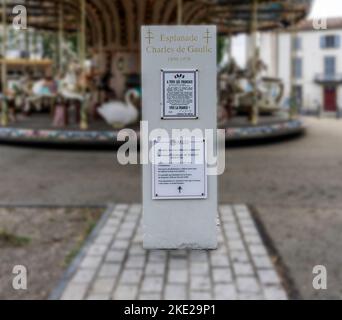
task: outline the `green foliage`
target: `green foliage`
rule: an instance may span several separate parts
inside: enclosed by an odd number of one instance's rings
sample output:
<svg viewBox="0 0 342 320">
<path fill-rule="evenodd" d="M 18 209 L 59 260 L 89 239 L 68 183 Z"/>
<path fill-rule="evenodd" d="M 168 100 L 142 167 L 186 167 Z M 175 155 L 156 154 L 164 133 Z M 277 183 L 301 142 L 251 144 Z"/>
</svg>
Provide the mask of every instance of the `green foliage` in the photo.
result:
<svg viewBox="0 0 342 320">
<path fill-rule="evenodd" d="M 217 63 L 219 64 L 221 63 L 225 53 L 226 45 L 226 38 L 222 36 L 218 36 L 217 43 Z"/>
<path fill-rule="evenodd" d="M 22 247 L 28 245 L 31 241 L 32 240 L 26 237 L 18 236 L 14 234 L 10 233 L 5 230 L 0 230 L 0 247 Z"/>
<path fill-rule="evenodd" d="M 69 252 L 64 261 L 64 266 L 68 266 L 77 255 L 80 251 L 83 245 L 87 238 L 91 233 L 96 226 L 98 221 L 98 219 L 97 215 L 94 216 L 93 212 L 90 210 L 84 213 L 85 224 L 85 228 L 82 234 L 78 237 L 76 246 Z"/>
</svg>

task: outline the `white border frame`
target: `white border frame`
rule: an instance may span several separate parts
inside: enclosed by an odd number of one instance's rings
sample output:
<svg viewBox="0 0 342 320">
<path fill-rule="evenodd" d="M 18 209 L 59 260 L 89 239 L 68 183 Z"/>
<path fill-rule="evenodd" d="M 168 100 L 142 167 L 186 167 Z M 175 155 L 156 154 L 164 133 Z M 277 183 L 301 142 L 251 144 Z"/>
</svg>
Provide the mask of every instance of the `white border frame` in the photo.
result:
<svg viewBox="0 0 342 320">
<path fill-rule="evenodd" d="M 207 164 L 207 156 L 206 141 L 205 139 L 197 140 L 195 138 L 194 142 L 197 143 L 203 143 L 203 150 L 204 156 L 203 161 L 204 159 L 203 169 L 204 179 L 204 194 L 199 195 L 187 196 L 173 196 L 168 197 L 164 196 L 158 196 L 156 193 L 155 177 L 156 175 L 155 171 L 158 165 L 156 164 L 155 159 L 155 152 L 154 152 L 153 156 L 152 169 L 152 200 L 203 200 L 208 199 L 208 187 Z M 172 140 L 164 140 L 158 141 L 156 140 L 152 142 L 153 144 L 160 143 L 165 143 L 170 144 Z M 153 146 L 152 150 L 155 151 L 155 148 Z"/>
<path fill-rule="evenodd" d="M 161 119 L 164 120 L 185 120 L 189 119 L 194 120 L 198 120 L 199 118 L 199 70 L 197 69 L 161 69 L 161 96 L 160 94 L 161 100 Z M 195 77 L 195 100 L 194 104 L 195 114 L 191 116 L 181 116 L 183 115 L 175 116 L 166 116 L 165 113 L 165 105 L 166 103 L 164 95 L 165 91 L 165 86 L 164 77 L 165 73 L 169 73 L 167 72 L 174 73 L 194 73 Z"/>
</svg>

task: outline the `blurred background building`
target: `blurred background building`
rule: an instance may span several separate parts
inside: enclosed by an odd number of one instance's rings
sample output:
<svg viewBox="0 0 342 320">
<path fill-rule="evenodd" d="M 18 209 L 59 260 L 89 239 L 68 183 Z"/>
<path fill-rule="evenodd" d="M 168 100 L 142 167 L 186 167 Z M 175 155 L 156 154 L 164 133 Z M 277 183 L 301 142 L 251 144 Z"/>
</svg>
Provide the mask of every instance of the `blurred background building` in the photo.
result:
<svg viewBox="0 0 342 320">
<path fill-rule="evenodd" d="M 268 67 L 267 71 L 267 75 L 281 78 L 285 85 L 285 97 L 289 96 L 290 88 L 290 74 L 291 70 L 290 65 L 291 45 L 295 48 L 295 54 L 293 58 L 293 74 L 295 79 L 294 88 L 298 106 L 300 106 L 301 113 L 308 114 L 314 114 L 321 113 L 335 116 L 342 108 L 342 52 L 341 48 L 342 28 L 342 18 L 329 18 L 327 21 L 327 29 L 315 29 L 315 20 L 305 20 L 296 27 L 296 36 L 291 44 L 291 34 L 285 31 L 277 32 L 261 33 L 260 38 L 261 57 Z M 284 99 L 282 103 L 287 103 Z"/>
</svg>

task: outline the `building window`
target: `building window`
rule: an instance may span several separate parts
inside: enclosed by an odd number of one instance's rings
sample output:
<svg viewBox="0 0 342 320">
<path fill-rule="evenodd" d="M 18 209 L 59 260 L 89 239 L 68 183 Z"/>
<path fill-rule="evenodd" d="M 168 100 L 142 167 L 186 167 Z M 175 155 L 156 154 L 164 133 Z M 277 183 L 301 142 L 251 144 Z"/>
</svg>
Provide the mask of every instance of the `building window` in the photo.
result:
<svg viewBox="0 0 342 320">
<path fill-rule="evenodd" d="M 340 36 L 336 35 L 328 35 L 326 36 L 322 36 L 321 39 L 321 48 L 325 49 L 330 48 L 336 48 L 334 49 L 340 48 Z"/>
<path fill-rule="evenodd" d="M 293 88 L 293 92 L 296 105 L 296 107 L 299 109 L 297 110 L 301 110 L 303 105 L 303 87 L 300 85 L 295 85 Z"/>
<path fill-rule="evenodd" d="M 335 76 L 336 72 L 336 58 L 331 56 L 329 57 L 325 57 L 324 60 L 324 72 L 325 76 L 332 77 L 330 76 Z"/>
<path fill-rule="evenodd" d="M 297 58 L 299 57 L 295 58 L 294 57 L 293 66 L 293 76 L 297 79 L 303 78 L 302 77 L 302 71 L 303 67 L 302 58 Z"/>
<path fill-rule="evenodd" d="M 301 50 L 302 50 L 302 38 L 298 37 L 295 37 L 293 40 L 293 44 L 294 50 L 298 51 Z"/>
</svg>

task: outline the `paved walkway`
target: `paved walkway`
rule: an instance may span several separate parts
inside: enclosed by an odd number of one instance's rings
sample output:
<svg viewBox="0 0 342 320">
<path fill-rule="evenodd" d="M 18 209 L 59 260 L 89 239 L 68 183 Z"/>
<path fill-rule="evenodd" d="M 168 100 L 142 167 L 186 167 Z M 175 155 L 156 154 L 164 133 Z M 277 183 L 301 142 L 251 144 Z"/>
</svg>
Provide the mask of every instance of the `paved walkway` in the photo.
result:
<svg viewBox="0 0 342 320">
<path fill-rule="evenodd" d="M 251 299 L 257 300 L 268 299 L 281 300 L 287 297 L 249 211 L 245 205 L 229 206 L 220 206 L 219 247 L 216 251 L 190 251 L 186 250 L 154 251 L 145 251 L 142 247 L 141 205 L 120 205 L 114 207 L 109 211 L 100 224 L 67 273 L 66 278 L 53 294 L 52 299 L 75 300 L 87 299 L 92 300 L 106 300 L 110 299 L 121 300 L 135 299 L 150 300 L 170 299 L 185 300 L 217 299 L 222 300 Z"/>
</svg>

